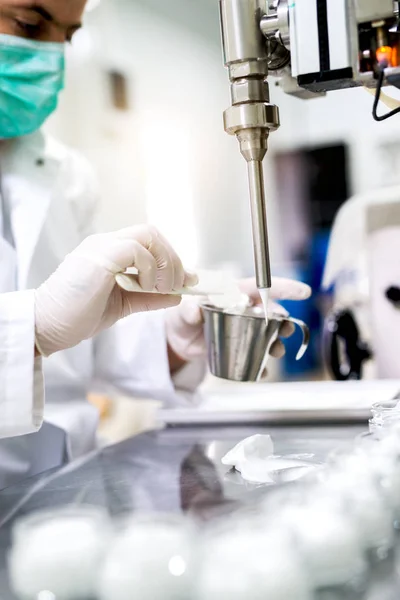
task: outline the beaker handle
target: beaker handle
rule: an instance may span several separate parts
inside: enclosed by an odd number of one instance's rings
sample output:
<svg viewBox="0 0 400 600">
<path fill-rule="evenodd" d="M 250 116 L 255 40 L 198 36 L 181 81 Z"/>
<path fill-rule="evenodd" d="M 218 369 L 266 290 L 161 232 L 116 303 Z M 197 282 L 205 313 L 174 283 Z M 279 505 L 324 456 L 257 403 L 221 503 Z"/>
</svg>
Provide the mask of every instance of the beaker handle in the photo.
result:
<svg viewBox="0 0 400 600">
<path fill-rule="evenodd" d="M 296 356 L 296 360 L 300 360 L 304 355 L 309 345 L 310 341 L 310 332 L 309 328 L 306 323 L 301 320 L 291 317 L 285 317 L 282 322 L 289 322 L 300 327 L 303 337 L 302 343 L 298 351 Z"/>
</svg>

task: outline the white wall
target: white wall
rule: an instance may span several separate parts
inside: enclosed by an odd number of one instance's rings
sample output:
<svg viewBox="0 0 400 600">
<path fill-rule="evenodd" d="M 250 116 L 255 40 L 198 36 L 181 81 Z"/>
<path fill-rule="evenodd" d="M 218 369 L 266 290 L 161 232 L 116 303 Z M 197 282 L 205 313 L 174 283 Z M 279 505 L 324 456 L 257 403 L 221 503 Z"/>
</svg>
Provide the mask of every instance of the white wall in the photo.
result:
<svg viewBox="0 0 400 600">
<path fill-rule="evenodd" d="M 100 224 L 104 230 L 146 220 L 148 215 L 168 236 L 188 262 L 209 266 L 229 262 L 237 263 L 245 273 L 253 273 L 253 264 L 245 161 L 239 154 L 237 141 L 223 132 L 222 113 L 229 103 L 228 77 L 222 63 L 216 1 L 171 0 L 167 3 L 150 0 L 145 6 L 138 0 L 104 0 L 100 8 L 91 15 L 87 30 L 78 36 L 69 58 L 68 85 L 58 112 L 49 123 L 48 130 L 69 144 L 82 150 L 96 166 L 100 178 L 103 196 Z M 122 70 L 129 78 L 132 112 L 119 114 L 110 107 L 105 71 L 110 68 Z M 273 200 L 269 208 L 271 243 L 276 260 L 280 260 L 280 238 Z M 267 168 L 267 190 L 273 184 Z"/>
</svg>

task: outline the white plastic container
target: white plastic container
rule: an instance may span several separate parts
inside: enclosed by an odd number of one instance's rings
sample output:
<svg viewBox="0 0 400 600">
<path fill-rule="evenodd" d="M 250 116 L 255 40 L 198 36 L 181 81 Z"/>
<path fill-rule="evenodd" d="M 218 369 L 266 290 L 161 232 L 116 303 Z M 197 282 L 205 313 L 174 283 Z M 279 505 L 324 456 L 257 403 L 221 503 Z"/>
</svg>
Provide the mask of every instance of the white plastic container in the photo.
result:
<svg viewBox="0 0 400 600">
<path fill-rule="evenodd" d="M 280 517 L 283 523 L 290 527 L 293 533 L 314 590 L 333 589 L 337 588 L 358 591 L 366 577 L 366 563 L 357 528 L 345 514 L 341 507 L 330 500 L 322 491 L 320 495 L 316 487 L 314 499 L 299 506 L 292 504 L 283 508 Z"/>
<path fill-rule="evenodd" d="M 195 533 L 185 520 L 172 517 L 151 516 L 144 518 L 136 518 L 127 523 L 125 528 L 118 534 L 109 549 L 99 581 L 98 596 L 101 600 L 131 600 L 135 598 L 142 600 L 188 600 L 192 582 L 193 558 L 193 550 L 195 542 Z"/>
<path fill-rule="evenodd" d="M 13 530 L 13 542 L 8 561 L 11 587 L 18 598 L 25 600 L 36 600 L 41 597 L 45 598 L 54 596 L 57 600 L 73 600 L 93 597 L 96 589 L 96 581 L 103 557 L 110 538 L 110 524 L 104 512 L 88 508 L 67 508 L 48 512 L 40 512 L 18 521 Z"/>
<path fill-rule="evenodd" d="M 341 499 L 349 517 L 357 529 L 361 545 L 368 552 L 376 553 L 381 556 L 392 547 L 394 542 L 393 513 L 380 487 L 375 475 L 365 462 L 354 454 L 348 458 L 345 464 L 331 473 L 324 483 L 327 493 L 335 494 L 336 498 Z"/>
<path fill-rule="evenodd" d="M 368 470 L 372 473 L 378 483 L 381 492 L 393 514 L 393 520 L 397 522 L 400 517 L 400 437 L 395 432 L 385 435 L 382 439 L 372 434 L 364 434 L 358 437 L 356 441 L 357 450 L 360 457 L 364 460 Z"/>
<path fill-rule="evenodd" d="M 246 523 L 235 524 L 233 520 L 203 540 L 199 574 L 194 591 L 194 600 L 312 600 L 311 588 L 304 569 L 290 541 L 282 530 L 262 526 L 262 521 L 255 519 L 253 525 Z"/>
</svg>

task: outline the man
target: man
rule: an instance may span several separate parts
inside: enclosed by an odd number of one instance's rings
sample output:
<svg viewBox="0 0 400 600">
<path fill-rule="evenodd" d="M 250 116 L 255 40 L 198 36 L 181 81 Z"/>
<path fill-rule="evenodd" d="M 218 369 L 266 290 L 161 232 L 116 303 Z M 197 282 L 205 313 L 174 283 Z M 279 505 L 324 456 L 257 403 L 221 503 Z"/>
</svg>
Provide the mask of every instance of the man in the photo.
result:
<svg viewBox="0 0 400 600">
<path fill-rule="evenodd" d="M 42 136 L 39 128 L 57 106 L 57 99 L 64 82 L 64 46 L 81 26 L 85 0 L 0 0 L 0 102 L 2 245 L 3 292 L 10 292 L 0 299 L 1 329 L 7 339 L 0 370 L 9 381 L 0 398 L 4 408 L 0 428 L 3 437 L 37 431 L 43 420 L 43 400 L 40 387 L 40 355 L 45 356 L 46 405 L 45 420 L 58 428 L 49 430 L 48 425 L 33 435 L 4 441 L 0 444 L 0 487 L 85 453 L 94 447 L 97 422 L 96 412 L 86 401 L 87 391 L 118 389 L 129 395 L 161 399 L 167 407 L 187 400 L 178 391 L 192 392 L 203 378 L 205 362 L 200 309 L 187 301 L 169 311 L 148 312 L 118 321 L 134 312 L 170 307 L 180 301 L 167 294 L 185 282 L 191 284 L 196 280 L 185 272 L 179 259 L 159 233 L 150 227 L 129 228 L 121 232 L 86 237 L 93 233 L 93 217 L 97 202 L 96 186 L 89 166 L 73 152 Z M 149 290 L 155 285 L 167 295 L 160 296 L 124 293 L 115 286 L 114 274 L 136 265 L 144 289 Z M 274 296 L 303 300 L 309 293 L 307 286 L 295 282 L 277 281 Z M 36 362 L 33 369 L 33 348 L 27 343 L 21 359 L 21 346 L 25 330 L 35 343 Z M 257 300 L 254 282 L 244 282 L 251 296 Z M 279 341 L 273 353 L 281 357 L 283 348 Z"/>
</svg>

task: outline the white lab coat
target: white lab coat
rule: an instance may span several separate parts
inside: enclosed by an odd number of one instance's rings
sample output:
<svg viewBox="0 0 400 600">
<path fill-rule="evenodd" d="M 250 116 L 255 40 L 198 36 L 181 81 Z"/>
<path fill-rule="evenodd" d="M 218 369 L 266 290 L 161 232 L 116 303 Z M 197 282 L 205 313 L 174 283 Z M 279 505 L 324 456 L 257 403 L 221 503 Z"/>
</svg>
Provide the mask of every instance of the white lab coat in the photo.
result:
<svg viewBox="0 0 400 600">
<path fill-rule="evenodd" d="M 95 447 L 97 412 L 86 400 L 87 392 L 118 390 L 129 395 L 163 400 L 164 406 L 186 403 L 190 395 L 204 375 L 204 364 L 188 365 L 173 382 L 170 376 L 164 325 L 164 312 L 134 315 L 122 321 L 93 340 L 85 341 L 76 347 L 43 360 L 46 401 L 44 405 L 41 359 L 34 360 L 34 305 L 32 289 L 38 287 L 57 267 L 66 255 L 94 230 L 94 222 L 98 199 L 97 187 L 89 165 L 79 155 L 38 133 L 7 144 L 2 150 L 1 164 L 3 194 L 13 208 L 11 218 L 18 259 L 18 292 L 0 295 L 0 437 L 7 437 L 38 431 L 44 419 L 59 429 L 59 442 L 46 449 L 50 455 L 74 458 Z M 31 455 L 41 455 L 30 447 L 47 445 L 47 436 L 43 429 L 39 434 L 0 442 L 0 488 L 22 477 L 40 472 L 42 464 L 32 464 Z"/>
</svg>

